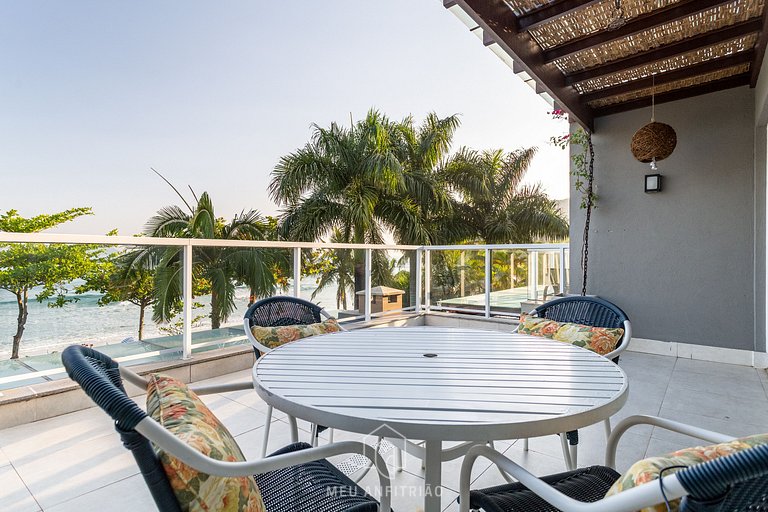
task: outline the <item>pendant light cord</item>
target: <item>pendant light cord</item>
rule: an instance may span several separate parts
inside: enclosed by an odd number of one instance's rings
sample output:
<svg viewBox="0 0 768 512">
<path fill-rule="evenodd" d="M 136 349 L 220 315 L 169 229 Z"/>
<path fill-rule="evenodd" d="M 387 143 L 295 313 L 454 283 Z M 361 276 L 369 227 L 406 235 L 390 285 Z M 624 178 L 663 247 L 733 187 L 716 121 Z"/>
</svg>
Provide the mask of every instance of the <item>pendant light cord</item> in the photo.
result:
<svg viewBox="0 0 768 512">
<path fill-rule="evenodd" d="M 655 74 L 653 74 L 652 77 L 652 109 L 651 122 L 655 122 Z"/>
</svg>

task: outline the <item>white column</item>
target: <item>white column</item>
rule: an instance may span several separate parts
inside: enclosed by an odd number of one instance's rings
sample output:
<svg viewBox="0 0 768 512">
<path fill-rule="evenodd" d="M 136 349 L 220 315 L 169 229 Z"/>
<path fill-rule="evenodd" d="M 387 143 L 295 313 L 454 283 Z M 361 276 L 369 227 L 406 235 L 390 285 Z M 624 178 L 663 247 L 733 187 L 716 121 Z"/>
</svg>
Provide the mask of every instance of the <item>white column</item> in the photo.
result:
<svg viewBox="0 0 768 512">
<path fill-rule="evenodd" d="M 191 358 L 192 348 L 192 292 L 192 283 L 193 247 L 189 241 L 182 247 L 182 283 L 183 305 L 182 346 L 182 359 L 187 359 Z"/>
<path fill-rule="evenodd" d="M 491 262 L 491 249 L 485 249 L 485 317 L 490 319 L 491 301 L 491 271 L 492 267 Z"/>
<path fill-rule="evenodd" d="M 424 262 L 425 260 L 425 267 L 424 284 L 425 308 L 427 312 L 430 310 L 431 304 L 431 252 L 429 249 L 425 249 Z"/>
<path fill-rule="evenodd" d="M 422 256 L 424 252 L 422 249 L 417 249 L 415 256 L 417 263 L 415 267 L 416 271 L 415 282 L 416 287 L 415 300 L 415 312 L 418 313 L 422 310 Z"/>
<path fill-rule="evenodd" d="M 365 249 L 365 291 L 364 300 L 365 304 L 364 308 L 365 320 L 370 322 L 371 318 L 371 283 L 372 261 L 372 249 Z"/>
<path fill-rule="evenodd" d="M 293 296 L 299 298 L 300 298 L 301 294 L 301 247 L 297 247 L 293 249 L 293 277 L 294 281 L 293 286 Z"/>
</svg>

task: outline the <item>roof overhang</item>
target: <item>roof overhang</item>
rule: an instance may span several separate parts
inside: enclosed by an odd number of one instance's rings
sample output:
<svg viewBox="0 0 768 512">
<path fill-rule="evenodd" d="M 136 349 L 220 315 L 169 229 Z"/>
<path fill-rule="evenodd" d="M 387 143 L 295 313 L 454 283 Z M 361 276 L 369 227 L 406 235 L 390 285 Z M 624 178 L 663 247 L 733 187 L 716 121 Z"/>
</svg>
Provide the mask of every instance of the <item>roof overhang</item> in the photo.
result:
<svg viewBox="0 0 768 512">
<path fill-rule="evenodd" d="M 554 107 L 567 111 L 571 120 L 592 131 L 595 117 L 650 106 L 652 93 L 657 104 L 744 85 L 755 86 L 765 51 L 767 37 L 765 0 L 621 0 L 619 12 L 615 0 L 443 0 L 444 6 L 458 16 L 481 40 Z"/>
</svg>

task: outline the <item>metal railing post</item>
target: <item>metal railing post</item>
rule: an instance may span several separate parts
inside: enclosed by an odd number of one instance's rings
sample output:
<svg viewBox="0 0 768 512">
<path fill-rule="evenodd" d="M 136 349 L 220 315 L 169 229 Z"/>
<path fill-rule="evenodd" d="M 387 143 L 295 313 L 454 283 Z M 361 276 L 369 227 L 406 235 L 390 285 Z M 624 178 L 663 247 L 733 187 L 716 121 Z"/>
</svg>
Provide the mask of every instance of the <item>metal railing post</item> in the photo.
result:
<svg viewBox="0 0 768 512">
<path fill-rule="evenodd" d="M 417 263 L 415 267 L 416 272 L 415 279 L 415 287 L 416 285 L 415 294 L 415 312 L 420 314 L 422 307 L 422 256 L 424 252 L 422 249 L 417 249 L 415 255 Z"/>
<path fill-rule="evenodd" d="M 425 254 L 424 261 L 425 259 L 424 292 L 424 297 L 425 309 L 428 313 L 431 308 L 431 249 L 425 249 Z"/>
<path fill-rule="evenodd" d="M 560 255 L 560 263 L 559 274 L 560 284 L 559 288 L 560 293 L 564 296 L 566 295 L 566 290 L 565 286 L 566 280 L 566 270 L 565 257 L 566 250 L 564 247 L 560 249 L 559 253 Z"/>
<path fill-rule="evenodd" d="M 491 303 L 491 268 L 492 270 L 491 261 L 491 249 L 485 249 L 485 297 L 484 301 L 485 309 L 485 317 L 490 319 Z"/>
<path fill-rule="evenodd" d="M 293 250 L 293 276 L 294 280 L 293 287 L 293 296 L 300 299 L 301 291 L 301 248 L 296 246 Z"/>
<path fill-rule="evenodd" d="M 182 261 L 182 283 L 183 305 L 182 348 L 182 359 L 190 359 L 192 352 L 192 281 L 193 247 L 189 241 L 182 248 L 183 263 Z"/>
<path fill-rule="evenodd" d="M 368 247 L 365 251 L 365 287 L 364 302 L 365 304 L 364 309 L 365 321 L 367 322 L 371 320 L 371 283 L 372 261 L 372 250 Z"/>
</svg>

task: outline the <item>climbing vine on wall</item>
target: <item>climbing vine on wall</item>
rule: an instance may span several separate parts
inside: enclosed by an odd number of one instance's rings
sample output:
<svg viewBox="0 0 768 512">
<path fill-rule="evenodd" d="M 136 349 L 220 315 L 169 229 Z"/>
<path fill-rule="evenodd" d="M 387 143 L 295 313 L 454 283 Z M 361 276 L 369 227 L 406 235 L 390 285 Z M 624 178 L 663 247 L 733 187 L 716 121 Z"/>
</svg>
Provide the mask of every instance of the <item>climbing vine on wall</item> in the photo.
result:
<svg viewBox="0 0 768 512">
<path fill-rule="evenodd" d="M 550 141 L 556 146 L 562 149 L 566 149 L 570 146 L 579 146 L 581 151 L 574 151 L 571 158 L 572 162 L 570 173 L 574 178 L 574 188 L 580 195 L 580 208 L 586 210 L 586 215 L 582 241 L 580 264 L 582 272 L 582 286 L 581 295 L 586 295 L 588 275 L 589 239 L 590 222 L 592 210 L 597 207 L 598 197 L 594 189 L 594 149 L 591 132 L 585 130 L 579 127 L 571 134 L 567 134 L 551 137 Z M 550 113 L 554 119 L 564 119 L 567 115 L 563 110 L 555 110 Z"/>
</svg>

